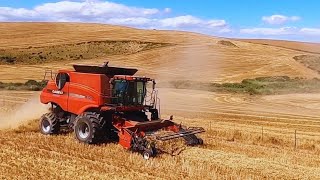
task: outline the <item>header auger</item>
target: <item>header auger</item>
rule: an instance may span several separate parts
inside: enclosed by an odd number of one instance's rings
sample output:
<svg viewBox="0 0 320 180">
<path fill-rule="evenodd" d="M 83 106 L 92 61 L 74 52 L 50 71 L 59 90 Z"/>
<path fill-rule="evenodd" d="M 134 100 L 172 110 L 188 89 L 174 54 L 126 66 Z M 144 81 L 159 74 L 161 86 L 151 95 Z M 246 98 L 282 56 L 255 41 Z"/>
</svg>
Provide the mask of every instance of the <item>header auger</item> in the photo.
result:
<svg viewBox="0 0 320 180">
<path fill-rule="evenodd" d="M 124 148 L 142 153 L 143 157 L 147 159 L 156 155 L 157 150 L 155 144 L 149 141 L 147 137 L 154 135 L 154 132 L 161 130 L 172 132 L 164 135 L 155 135 L 157 140 L 165 141 L 176 138 L 185 138 L 187 145 L 195 145 L 203 143 L 202 139 L 196 137 L 195 134 L 204 132 L 204 129 L 199 127 L 187 128 L 174 122 L 171 117 L 167 120 L 160 118 L 160 102 L 155 89 L 155 80 L 145 77 L 134 76 L 138 69 L 113 67 L 109 67 L 107 62 L 102 66 L 73 65 L 74 70 L 60 70 L 54 80 L 49 80 L 47 85 L 43 90 L 41 94 L 41 102 L 45 104 L 51 104 L 51 111 L 41 117 L 40 124 L 40 129 L 42 133 L 48 135 L 60 133 L 63 130 L 73 130 L 77 139 L 81 142 L 89 144 L 95 144 L 110 140 L 118 141 Z M 152 90 L 147 92 L 147 82 L 152 83 Z"/>
</svg>

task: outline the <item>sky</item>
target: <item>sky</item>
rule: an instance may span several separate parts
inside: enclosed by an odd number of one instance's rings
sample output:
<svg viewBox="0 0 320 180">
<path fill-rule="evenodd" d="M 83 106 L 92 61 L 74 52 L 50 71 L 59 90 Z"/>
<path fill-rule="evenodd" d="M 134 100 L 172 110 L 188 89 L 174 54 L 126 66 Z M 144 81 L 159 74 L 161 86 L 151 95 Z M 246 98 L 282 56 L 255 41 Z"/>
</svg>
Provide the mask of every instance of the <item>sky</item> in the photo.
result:
<svg viewBox="0 0 320 180">
<path fill-rule="evenodd" d="M 152 29 L 179 30 L 196 32 L 215 36 L 245 38 L 260 38 L 292 40 L 314 42 L 320 42 L 320 1 L 316 0 L 207 0 L 112 0 L 110 1 L 100 0 L 11 0 L 0 0 L 0 22 L 35 22 L 39 21 L 44 22 L 87 22 L 119 25 L 147 29 Z"/>
</svg>

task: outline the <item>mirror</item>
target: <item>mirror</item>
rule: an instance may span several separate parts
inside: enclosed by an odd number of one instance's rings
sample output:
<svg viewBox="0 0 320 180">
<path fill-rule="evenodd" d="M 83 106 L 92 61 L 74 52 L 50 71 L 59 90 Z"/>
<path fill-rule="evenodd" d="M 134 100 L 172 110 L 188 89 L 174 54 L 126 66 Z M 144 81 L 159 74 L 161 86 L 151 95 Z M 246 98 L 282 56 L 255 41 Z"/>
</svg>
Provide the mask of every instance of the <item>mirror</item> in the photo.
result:
<svg viewBox="0 0 320 180">
<path fill-rule="evenodd" d="M 152 87 L 154 91 L 156 83 L 154 79 L 153 81 L 153 86 Z"/>
<path fill-rule="evenodd" d="M 58 90 L 62 90 L 66 83 L 67 82 L 69 82 L 69 75 L 66 73 L 58 73 L 56 77 L 56 85 L 58 89 Z"/>
</svg>

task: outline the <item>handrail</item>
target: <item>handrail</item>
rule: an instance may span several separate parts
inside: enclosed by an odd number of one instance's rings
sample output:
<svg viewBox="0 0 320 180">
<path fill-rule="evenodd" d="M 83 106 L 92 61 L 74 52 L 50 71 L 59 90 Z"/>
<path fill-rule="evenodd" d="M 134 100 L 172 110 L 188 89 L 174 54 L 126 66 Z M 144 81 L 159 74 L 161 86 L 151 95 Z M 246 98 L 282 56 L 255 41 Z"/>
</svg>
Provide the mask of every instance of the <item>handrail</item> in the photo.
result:
<svg viewBox="0 0 320 180">
<path fill-rule="evenodd" d="M 50 69 L 46 68 L 45 71 L 44 75 L 43 80 L 46 80 L 47 74 L 49 74 L 51 78 L 51 80 L 54 80 L 55 74 L 56 73 L 53 73 L 52 69 Z"/>
</svg>

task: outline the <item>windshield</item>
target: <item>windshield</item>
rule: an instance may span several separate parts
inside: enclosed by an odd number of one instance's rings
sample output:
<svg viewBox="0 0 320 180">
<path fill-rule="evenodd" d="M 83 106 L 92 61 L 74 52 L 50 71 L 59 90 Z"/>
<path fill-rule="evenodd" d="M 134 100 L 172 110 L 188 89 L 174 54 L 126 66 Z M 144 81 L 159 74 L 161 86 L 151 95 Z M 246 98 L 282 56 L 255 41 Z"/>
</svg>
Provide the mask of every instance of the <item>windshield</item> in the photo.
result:
<svg viewBox="0 0 320 180">
<path fill-rule="evenodd" d="M 113 90 L 113 104 L 132 105 L 143 105 L 144 100 L 145 96 L 146 90 L 145 82 L 141 81 L 132 81 L 120 80 L 116 80 L 114 81 Z"/>
</svg>

